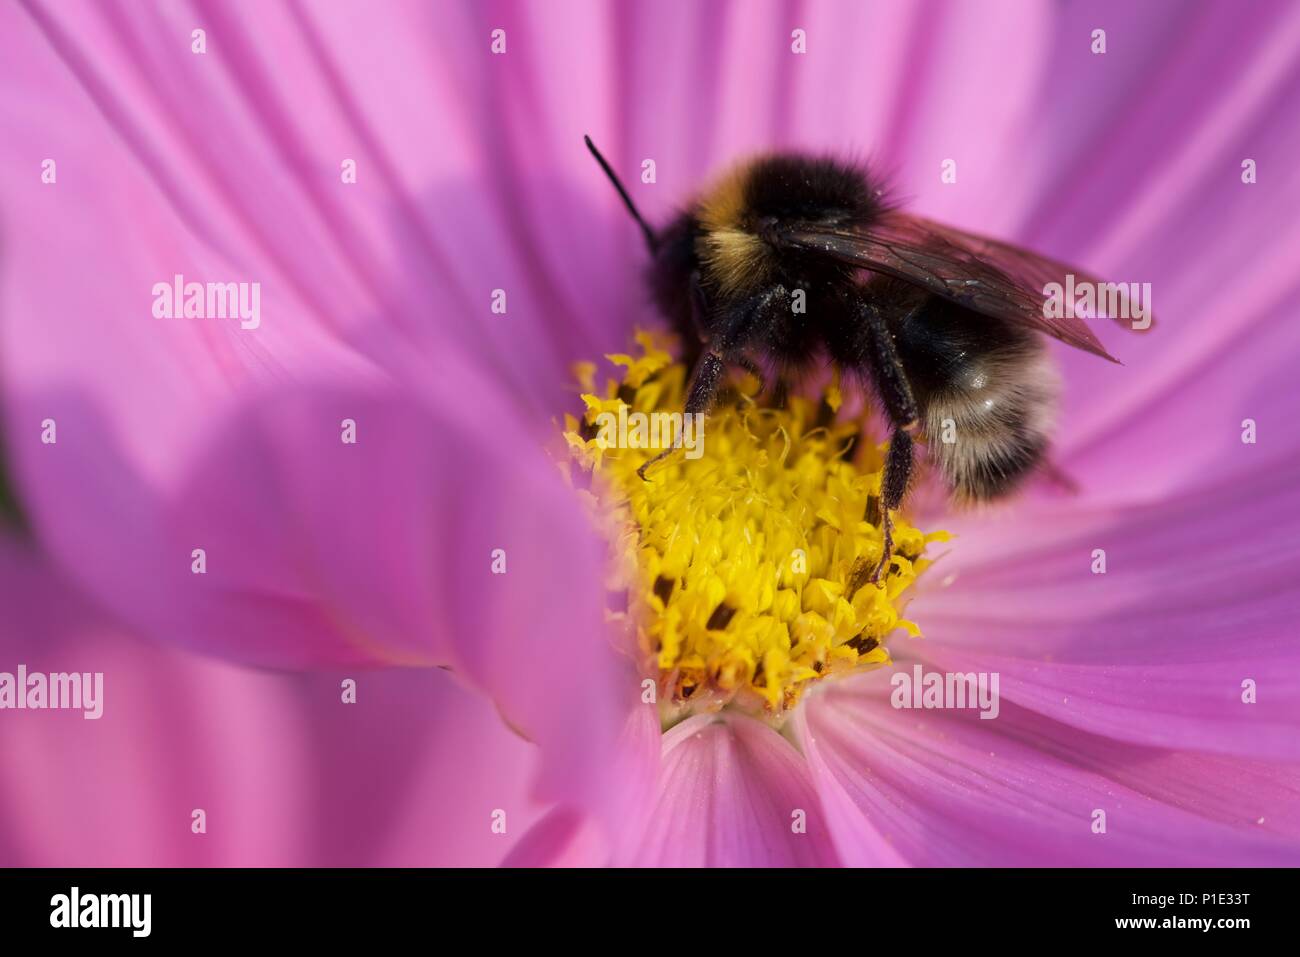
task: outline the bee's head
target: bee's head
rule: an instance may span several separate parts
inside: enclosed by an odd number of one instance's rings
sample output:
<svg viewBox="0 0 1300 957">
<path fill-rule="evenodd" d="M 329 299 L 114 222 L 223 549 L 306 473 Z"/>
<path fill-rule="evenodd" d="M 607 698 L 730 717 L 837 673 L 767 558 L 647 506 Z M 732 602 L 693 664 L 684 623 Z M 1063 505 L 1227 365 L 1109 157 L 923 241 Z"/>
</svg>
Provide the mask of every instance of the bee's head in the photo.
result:
<svg viewBox="0 0 1300 957">
<path fill-rule="evenodd" d="M 808 255 L 782 246 L 778 240 L 780 228 L 801 223 L 812 224 L 855 225 L 868 223 L 883 210 L 880 191 L 873 189 L 865 173 L 856 167 L 835 160 L 794 155 L 771 155 L 743 164 L 732 171 L 701 199 L 698 216 L 702 233 L 697 250 L 712 280 L 727 293 L 767 280 L 784 265 Z"/>
<path fill-rule="evenodd" d="M 872 189 L 864 169 L 826 157 L 809 157 L 784 154 L 760 158 L 747 168 L 744 185 L 744 202 L 745 218 L 758 229 L 797 223 L 814 223 L 826 225 L 865 225 L 881 212 L 880 191 Z"/>
</svg>

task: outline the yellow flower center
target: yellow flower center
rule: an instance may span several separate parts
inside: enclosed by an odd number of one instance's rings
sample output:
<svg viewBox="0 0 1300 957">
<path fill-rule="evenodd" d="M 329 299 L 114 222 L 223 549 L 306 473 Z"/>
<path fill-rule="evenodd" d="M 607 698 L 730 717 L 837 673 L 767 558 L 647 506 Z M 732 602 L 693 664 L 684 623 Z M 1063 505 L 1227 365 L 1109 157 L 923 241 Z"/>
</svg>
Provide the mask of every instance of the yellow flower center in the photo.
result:
<svg viewBox="0 0 1300 957">
<path fill-rule="evenodd" d="M 640 355 L 607 355 L 617 372 L 598 388 L 596 365 L 584 362 L 576 369 L 587 409 L 582 419 L 567 415 L 565 435 L 571 457 L 568 471 L 612 545 L 610 589 L 616 598 L 614 618 L 626 626 L 646 675 L 655 676 L 666 722 L 693 711 L 740 707 L 779 722 L 811 684 L 833 675 L 880 667 L 890 661 L 885 640 L 898 628 L 919 636 L 917 625 L 903 618 L 900 598 L 930 562 L 921 556 L 928 542 L 949 538 L 944 531 L 926 535 L 896 515 L 894 558 L 879 583 L 868 582 L 883 548 L 879 493 L 885 447 L 865 441 L 866 411 L 844 417 L 837 379 L 814 398 L 792 395 L 778 408 L 764 402 L 755 376 L 734 375 L 697 435 L 689 423 L 673 432 L 671 415 L 682 410 L 688 371 L 670 355 L 668 339 L 639 332 Z M 636 469 L 679 437 L 683 447 L 639 477 Z"/>
</svg>

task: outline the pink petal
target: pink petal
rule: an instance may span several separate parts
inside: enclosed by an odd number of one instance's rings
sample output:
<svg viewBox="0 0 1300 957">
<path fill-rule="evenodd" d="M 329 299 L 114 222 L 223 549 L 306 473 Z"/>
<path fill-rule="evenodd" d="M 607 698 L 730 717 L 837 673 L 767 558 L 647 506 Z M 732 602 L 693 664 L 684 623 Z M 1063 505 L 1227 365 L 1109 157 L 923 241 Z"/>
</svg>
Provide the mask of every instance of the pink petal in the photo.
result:
<svg viewBox="0 0 1300 957">
<path fill-rule="evenodd" d="M 528 831 L 502 863 L 503 867 L 533 868 L 540 867 L 597 867 L 606 865 L 609 860 L 609 842 L 594 818 L 585 816 L 573 808 L 562 807 L 555 809 Z"/>
<path fill-rule="evenodd" d="M 334 659 L 447 666 L 497 702 L 506 718 L 542 747 L 547 759 L 543 788 L 553 797 L 596 796 L 628 702 L 639 692 L 605 634 L 601 577 L 606 553 L 572 491 L 538 448 L 541 438 L 519 430 L 473 381 L 451 371 L 430 387 L 434 409 L 415 396 L 388 391 L 301 390 L 251 409 L 197 467 L 172 516 L 172 543 L 206 542 L 210 558 L 206 577 L 179 572 L 192 599 L 179 613 L 210 637 L 206 645 L 213 651 L 290 665 L 315 665 Z M 328 615 L 333 646 L 302 632 L 287 631 L 272 611 Z M 349 417 L 357 423 L 357 444 L 340 443 L 339 423 Z"/>
<path fill-rule="evenodd" d="M 578 808 L 566 806 L 555 808 L 522 839 L 505 862 L 505 866 L 539 867 L 604 866 L 633 852 L 654 811 L 660 771 L 662 740 L 657 705 L 643 701 L 638 697 L 626 716 L 617 749 L 606 772 L 610 792 L 608 812 L 604 815 L 583 814 Z"/>
<path fill-rule="evenodd" d="M 1246 816 L 1288 815 L 1298 782 L 1293 766 L 1285 772 L 1285 782 L 1259 797 L 1229 823 L 1224 814 L 1202 815 L 1195 803 L 1188 809 L 1142 790 L 1152 776 L 1129 775 L 1130 785 L 1118 781 L 1102 741 L 1049 722 L 1005 702 L 996 720 L 983 720 L 973 710 L 913 711 L 891 708 L 888 672 L 883 671 L 842 683 L 810 701 L 798 730 L 820 793 L 838 794 L 842 800 L 827 802 L 828 823 L 845 864 L 883 864 L 882 847 L 910 864 L 926 866 L 1099 866 L 1293 864 L 1300 859 L 1300 842 L 1293 833 L 1281 841 Z M 1105 833 L 1093 833 L 1096 811 L 1105 811 Z M 1264 801 L 1286 799 L 1266 808 Z"/>
<path fill-rule="evenodd" d="M 0 768 L 0 862 L 7 866 L 227 866 L 492 865 L 535 820 L 539 810 L 528 796 L 538 752 L 505 727 L 493 706 L 437 670 L 344 671 L 300 677 L 248 670 L 141 642 L 109 623 L 29 551 L 0 541 L 0 585 L 8 624 L 0 636 L 2 670 L 103 672 L 103 716 L 87 721 L 78 710 L 4 711 L 6 760 Z M 356 704 L 342 703 L 341 682 L 356 679 Z M 192 833 L 192 811 L 205 810 L 207 833 Z M 506 811 L 507 834 L 493 832 L 493 812 Z"/>
<path fill-rule="evenodd" d="M 909 654 L 898 658 L 901 667 L 919 659 L 937 670 L 952 673 L 999 673 L 1001 696 L 1070 726 L 1118 740 L 1160 747 L 1200 750 L 1234 756 L 1300 760 L 1300 682 L 1294 655 L 1269 660 L 1253 659 L 1248 663 L 1143 665 L 1139 664 L 1081 665 L 963 652 L 946 652 L 939 646 L 909 647 Z M 1246 703 L 1243 682 L 1250 680 L 1257 701 Z"/>
<path fill-rule="evenodd" d="M 646 866 L 688 867 L 701 866 L 797 866 L 834 864 L 836 857 L 803 759 L 785 739 L 763 723 L 737 715 L 716 716 L 702 715 L 685 720 L 663 736 L 663 761 L 657 802 L 647 828 L 628 863 Z"/>
<path fill-rule="evenodd" d="M 927 638 L 898 647 L 899 655 L 913 655 L 950 671 L 999 671 L 1008 697 L 1066 723 L 1133 742 L 1275 758 L 1296 756 L 1300 714 L 1300 687 L 1293 630 L 1296 607 L 1297 552 L 1286 544 L 1300 528 L 1300 491 L 1280 472 L 1269 469 L 1248 473 L 1214 490 L 1188 492 L 1153 506 L 1110 511 L 1026 509 L 999 525 L 973 526 L 922 585 L 908 614 L 925 623 Z M 1106 550 L 1106 574 L 1093 574 L 1093 549 Z M 1256 682 L 1258 704 L 1242 703 L 1244 680 Z"/>
<path fill-rule="evenodd" d="M 1286 212 L 1300 199 L 1300 181 L 1273 175 L 1250 186 L 1241 182 L 1241 162 L 1248 157 L 1273 170 L 1300 147 L 1300 131 L 1274 118 L 1300 91 L 1300 17 L 1292 4 L 1274 3 L 1247 20 L 1223 5 L 1203 5 L 1192 18 L 1176 8 L 1140 7 L 1064 17 L 1077 38 L 1105 19 L 1110 41 L 1106 56 L 1094 56 L 1081 41 L 1064 46 L 1047 81 L 1047 104 L 1029 131 L 1040 155 L 1060 155 L 1045 167 L 1053 178 L 1041 185 L 1039 215 L 1025 226 L 1025 236 L 1114 280 L 1150 282 L 1158 321 L 1155 332 L 1141 337 L 1104 327 L 1103 339 L 1127 365 L 1123 370 L 1062 350 L 1069 391 L 1062 421 L 1060 456 L 1093 495 L 1134 500 L 1151 498 L 1207 469 L 1235 468 L 1248 452 L 1265 459 L 1270 451 L 1241 447 L 1238 424 L 1246 416 L 1269 422 L 1272 442 L 1282 438 L 1297 406 L 1285 363 L 1298 341 L 1286 312 L 1296 293 L 1293 264 L 1300 249 L 1300 228 Z M 1121 142 L 1125 150 L 1097 150 L 1096 144 Z M 1214 262 L 1212 271 L 1189 268 L 1192 262 Z M 1156 59 L 1143 54 L 1156 46 L 1162 53 Z"/>
<path fill-rule="evenodd" d="M 539 448 L 542 437 L 527 431 L 465 370 L 450 370 L 421 397 L 377 382 L 363 388 L 299 387 L 239 410 L 169 500 L 150 499 L 135 482 L 88 486 L 77 477 L 98 466 L 107 477 L 120 460 L 96 420 L 69 408 L 56 446 L 42 446 L 37 434 L 18 447 L 18 459 L 40 491 L 36 504 L 52 542 L 84 582 L 123 617 L 157 637 L 219 655 L 281 668 L 395 664 L 448 667 L 499 704 L 505 717 L 547 752 L 542 791 L 553 798 L 572 798 L 589 811 L 603 789 L 603 770 L 628 702 L 640 693 L 604 635 L 601 577 L 605 552 L 574 495 Z M 343 420 L 356 421 L 356 445 L 341 442 Z M 192 574 L 192 552 L 205 549 L 206 573 Z M 498 550 L 504 554 L 506 574 L 492 573 Z"/>
</svg>

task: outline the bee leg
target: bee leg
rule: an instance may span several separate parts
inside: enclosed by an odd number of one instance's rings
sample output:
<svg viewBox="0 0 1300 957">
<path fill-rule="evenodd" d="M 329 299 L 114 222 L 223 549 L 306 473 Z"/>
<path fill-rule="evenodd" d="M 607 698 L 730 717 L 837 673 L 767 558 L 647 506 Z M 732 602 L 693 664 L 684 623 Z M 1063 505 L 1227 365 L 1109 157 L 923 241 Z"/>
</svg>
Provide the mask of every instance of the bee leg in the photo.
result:
<svg viewBox="0 0 1300 957">
<path fill-rule="evenodd" d="M 869 363 L 879 392 L 891 422 L 911 434 L 915 433 L 919 425 L 919 411 L 912 389 L 893 338 L 879 310 L 872 305 L 864 305 L 859 309 L 866 332 Z"/>
<path fill-rule="evenodd" d="M 905 370 L 893 339 L 880 311 L 870 304 L 864 304 L 860 310 L 867 336 L 868 352 L 872 373 L 887 413 L 894 427 L 882 477 L 880 506 L 883 538 L 881 559 L 870 578 L 874 584 L 887 572 L 891 562 L 893 547 L 891 510 L 897 509 L 901 504 L 910 482 L 914 462 L 913 435 L 919 425 L 919 411 Z"/>
<path fill-rule="evenodd" d="M 910 481 L 914 460 L 913 440 L 906 428 L 896 427 L 890 443 L 881 483 L 880 513 L 883 530 L 882 558 L 868 580 L 875 584 L 888 569 L 892 558 L 893 544 L 891 511 L 900 506 Z"/>
<path fill-rule="evenodd" d="M 709 336 L 710 347 L 695 366 L 684 410 L 685 415 L 707 414 L 711 409 L 721 385 L 727 361 L 739 361 L 745 347 L 754 335 L 757 321 L 776 302 L 784 302 L 788 297 L 788 291 L 779 283 L 741 302 L 729 306 L 723 313 L 709 317 L 716 333 Z M 638 476 L 644 480 L 646 470 L 680 448 L 681 433 L 671 448 L 664 450 L 637 468 Z M 692 298 L 696 305 L 695 314 L 709 307 L 697 282 L 693 282 Z"/>
<path fill-rule="evenodd" d="M 715 351 L 710 351 L 703 356 L 694 371 L 684 410 L 685 415 L 707 414 L 715 399 L 725 371 L 725 364 L 721 354 Z M 648 481 L 645 474 L 646 470 L 676 451 L 681 447 L 682 435 L 680 431 L 677 439 L 671 447 L 662 451 L 641 465 L 637 470 L 638 476 L 644 481 Z"/>
</svg>

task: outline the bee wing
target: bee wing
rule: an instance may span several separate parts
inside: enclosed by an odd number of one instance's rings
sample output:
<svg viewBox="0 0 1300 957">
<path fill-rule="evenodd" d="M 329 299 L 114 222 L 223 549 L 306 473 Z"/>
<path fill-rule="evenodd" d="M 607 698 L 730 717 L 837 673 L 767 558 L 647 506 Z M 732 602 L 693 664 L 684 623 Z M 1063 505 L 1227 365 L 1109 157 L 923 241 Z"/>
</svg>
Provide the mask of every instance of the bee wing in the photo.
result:
<svg viewBox="0 0 1300 957">
<path fill-rule="evenodd" d="M 793 247 L 817 251 L 842 262 L 902 279 L 975 311 L 1028 325 L 1068 344 L 1116 362 L 1081 318 L 1073 316 L 1048 317 L 1045 313 L 1044 287 L 1049 283 L 1064 283 L 1067 274 L 1074 274 L 1076 284 L 1098 280 L 1063 263 L 1002 242 L 968 233 L 906 213 L 888 212 L 869 227 L 834 227 L 811 224 L 794 226 L 780 233 L 781 240 Z"/>
</svg>

